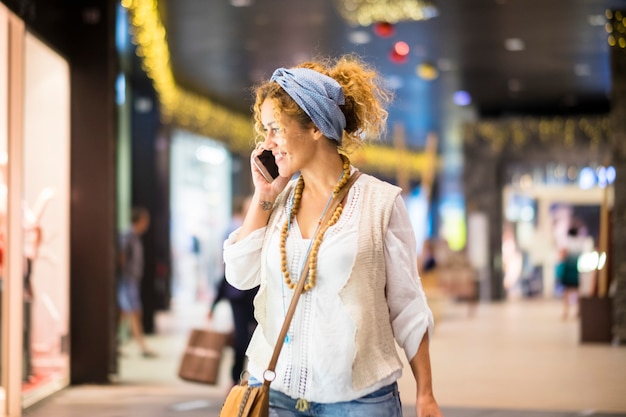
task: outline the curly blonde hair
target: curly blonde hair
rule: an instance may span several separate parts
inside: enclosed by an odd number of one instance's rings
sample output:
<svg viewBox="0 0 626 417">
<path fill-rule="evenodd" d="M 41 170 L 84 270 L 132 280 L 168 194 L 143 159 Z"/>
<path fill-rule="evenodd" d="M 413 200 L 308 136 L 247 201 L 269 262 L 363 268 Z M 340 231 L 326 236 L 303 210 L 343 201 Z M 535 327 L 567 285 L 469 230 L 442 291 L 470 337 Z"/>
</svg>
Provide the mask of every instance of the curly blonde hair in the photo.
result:
<svg viewBox="0 0 626 417">
<path fill-rule="evenodd" d="M 392 94 L 385 86 L 380 74 L 356 55 L 345 55 L 335 60 L 325 58 L 301 63 L 296 67 L 311 69 L 335 79 L 342 88 L 345 98 L 345 104 L 339 106 L 346 117 L 346 126 L 343 132 L 342 143 L 340 149 L 346 153 L 362 146 L 365 140 L 377 139 L 385 133 L 388 114 L 386 108 L 392 99 Z M 255 102 L 253 107 L 255 131 L 257 135 L 257 140 L 262 140 L 265 134 L 261 120 L 261 105 L 267 100 L 272 100 L 275 106 L 276 116 L 283 114 L 297 121 L 301 128 L 306 129 L 313 127 L 313 123 L 310 118 L 285 91 L 278 83 L 267 81 L 255 87 Z"/>
</svg>

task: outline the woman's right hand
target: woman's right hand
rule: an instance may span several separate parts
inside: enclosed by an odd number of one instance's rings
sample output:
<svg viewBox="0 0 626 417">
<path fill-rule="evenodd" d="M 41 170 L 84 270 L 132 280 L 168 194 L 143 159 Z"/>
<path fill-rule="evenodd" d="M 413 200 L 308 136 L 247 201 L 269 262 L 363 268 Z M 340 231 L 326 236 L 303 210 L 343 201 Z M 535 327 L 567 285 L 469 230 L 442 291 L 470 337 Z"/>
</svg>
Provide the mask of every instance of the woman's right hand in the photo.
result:
<svg viewBox="0 0 626 417">
<path fill-rule="evenodd" d="M 265 149 L 262 143 L 259 143 L 251 155 L 250 159 L 252 178 L 255 189 L 251 202 L 239 232 L 234 240 L 237 242 L 245 238 L 254 231 L 266 226 L 273 209 L 276 198 L 289 182 L 290 178 L 279 176 L 274 179 L 271 183 L 266 180 L 256 166 L 254 158 L 262 153 Z"/>
<path fill-rule="evenodd" d="M 267 148 L 264 148 L 263 143 L 258 143 L 256 147 L 251 153 L 250 162 L 253 183 L 255 188 L 255 192 L 260 198 L 260 200 L 273 202 L 276 198 L 289 182 L 290 178 L 279 176 L 274 179 L 271 183 L 267 181 L 260 171 L 255 162 L 254 159 L 262 153 Z"/>
</svg>

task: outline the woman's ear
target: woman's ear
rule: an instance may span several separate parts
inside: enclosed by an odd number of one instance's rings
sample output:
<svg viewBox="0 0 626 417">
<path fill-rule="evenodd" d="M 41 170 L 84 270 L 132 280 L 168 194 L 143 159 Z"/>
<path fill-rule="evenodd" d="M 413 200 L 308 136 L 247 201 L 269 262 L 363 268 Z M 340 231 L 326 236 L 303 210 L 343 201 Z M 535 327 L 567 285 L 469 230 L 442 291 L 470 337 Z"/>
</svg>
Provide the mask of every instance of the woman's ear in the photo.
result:
<svg viewBox="0 0 626 417">
<path fill-rule="evenodd" d="M 321 130 L 318 129 L 317 126 L 313 125 L 312 130 L 312 135 L 313 139 L 317 141 L 318 140 L 324 136 L 321 131 Z"/>
</svg>

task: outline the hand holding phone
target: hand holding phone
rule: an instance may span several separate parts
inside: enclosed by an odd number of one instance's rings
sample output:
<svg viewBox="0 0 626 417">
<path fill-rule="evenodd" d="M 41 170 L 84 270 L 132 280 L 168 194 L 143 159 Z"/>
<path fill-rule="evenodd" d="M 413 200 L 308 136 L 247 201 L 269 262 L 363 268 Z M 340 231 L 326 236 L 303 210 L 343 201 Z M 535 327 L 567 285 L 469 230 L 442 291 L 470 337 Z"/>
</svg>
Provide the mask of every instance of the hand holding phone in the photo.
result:
<svg viewBox="0 0 626 417">
<path fill-rule="evenodd" d="M 264 150 L 261 154 L 254 157 L 253 161 L 256 167 L 268 183 L 272 183 L 275 178 L 279 176 L 278 167 L 275 162 L 274 157 L 271 150 Z"/>
</svg>

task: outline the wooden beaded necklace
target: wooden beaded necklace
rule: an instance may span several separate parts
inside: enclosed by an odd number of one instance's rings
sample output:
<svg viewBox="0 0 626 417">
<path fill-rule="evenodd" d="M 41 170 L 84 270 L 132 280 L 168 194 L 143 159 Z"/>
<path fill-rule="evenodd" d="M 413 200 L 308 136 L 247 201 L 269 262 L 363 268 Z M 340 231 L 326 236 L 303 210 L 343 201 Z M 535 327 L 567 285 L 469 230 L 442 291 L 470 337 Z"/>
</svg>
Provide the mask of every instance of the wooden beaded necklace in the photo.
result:
<svg viewBox="0 0 626 417">
<path fill-rule="evenodd" d="M 285 282 L 290 289 L 294 289 L 296 284 L 291 279 L 287 264 L 286 243 L 289 232 L 290 225 L 297 214 L 302 196 L 304 185 L 304 180 L 301 174 L 298 180 L 294 193 L 293 204 L 289 215 L 282 228 L 280 238 L 281 270 L 283 274 Z M 320 231 L 314 235 L 314 240 L 311 249 L 311 256 L 309 261 L 307 281 L 302 292 L 308 291 L 315 286 L 317 267 L 317 256 L 322 239 L 327 229 L 336 223 L 340 217 L 344 206 L 341 202 L 335 210 L 331 218 L 326 225 L 320 225 L 318 221 L 318 228 L 323 227 Z M 340 191 L 350 178 L 350 162 L 347 156 L 341 154 L 343 165 L 343 170 L 342 175 L 335 187 L 327 205 L 327 207 L 333 197 Z M 324 216 L 324 212 L 319 220 Z"/>
</svg>

